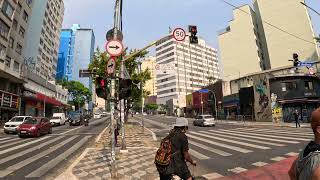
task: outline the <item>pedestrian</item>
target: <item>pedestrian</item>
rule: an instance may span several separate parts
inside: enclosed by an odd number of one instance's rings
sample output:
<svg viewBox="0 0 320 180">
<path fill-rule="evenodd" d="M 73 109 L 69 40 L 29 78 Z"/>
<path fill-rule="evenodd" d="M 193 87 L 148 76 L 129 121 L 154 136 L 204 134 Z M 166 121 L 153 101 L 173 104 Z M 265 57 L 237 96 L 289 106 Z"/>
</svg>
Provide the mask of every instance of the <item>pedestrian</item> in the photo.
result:
<svg viewBox="0 0 320 180">
<path fill-rule="evenodd" d="M 296 128 L 298 128 L 298 124 L 300 128 L 299 118 L 300 114 L 298 110 L 296 109 L 294 113 L 293 113 L 296 125 Z"/>
<path fill-rule="evenodd" d="M 196 166 L 196 161 L 192 160 L 191 156 L 188 151 L 189 150 L 188 139 L 185 133 L 187 132 L 188 128 L 188 123 L 187 119 L 183 118 L 177 118 L 173 128 L 170 132 L 168 136 L 163 139 L 157 152 L 155 159 L 155 163 L 160 176 L 160 180 L 171 180 L 174 175 L 178 176 L 182 179 L 187 180 L 191 180 L 192 178 L 191 174 L 189 170 L 186 161 L 190 162 L 192 165 Z"/>
<path fill-rule="evenodd" d="M 319 108 L 314 111 L 313 112 L 311 118 L 311 127 L 314 134 L 314 140 L 309 142 L 307 146 L 305 147 L 303 151 L 301 151 L 298 157 L 293 163 L 289 171 L 289 175 L 291 180 L 308 180 L 306 179 L 319 180 L 320 178 L 320 108 Z"/>
</svg>

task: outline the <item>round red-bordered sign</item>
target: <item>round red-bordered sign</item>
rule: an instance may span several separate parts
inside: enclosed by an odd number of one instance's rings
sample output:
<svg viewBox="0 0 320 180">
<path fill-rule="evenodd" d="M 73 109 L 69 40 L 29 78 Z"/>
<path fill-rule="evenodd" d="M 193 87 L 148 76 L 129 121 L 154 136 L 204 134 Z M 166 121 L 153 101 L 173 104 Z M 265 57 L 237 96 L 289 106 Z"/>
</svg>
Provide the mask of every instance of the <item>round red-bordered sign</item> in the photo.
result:
<svg viewBox="0 0 320 180">
<path fill-rule="evenodd" d="M 176 41 L 184 41 L 186 37 L 186 32 L 181 28 L 176 28 L 173 32 L 173 36 Z"/>
<path fill-rule="evenodd" d="M 110 56 L 116 56 L 114 57 L 120 56 L 123 52 L 124 48 L 122 42 L 117 40 L 110 40 L 112 41 L 108 41 L 105 46 L 105 48 L 107 52 Z"/>
</svg>

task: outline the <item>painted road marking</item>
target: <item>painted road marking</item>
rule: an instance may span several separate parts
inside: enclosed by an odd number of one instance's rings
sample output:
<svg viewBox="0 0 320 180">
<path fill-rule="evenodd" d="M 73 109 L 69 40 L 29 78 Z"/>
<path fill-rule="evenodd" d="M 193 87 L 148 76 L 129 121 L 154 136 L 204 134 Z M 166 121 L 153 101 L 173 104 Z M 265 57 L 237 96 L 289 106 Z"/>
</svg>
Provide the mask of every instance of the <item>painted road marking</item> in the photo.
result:
<svg viewBox="0 0 320 180">
<path fill-rule="evenodd" d="M 214 179 L 223 177 L 224 176 L 220 174 L 213 172 L 215 173 L 211 173 L 203 175 L 201 176 L 209 180 L 213 180 Z"/>
<path fill-rule="evenodd" d="M 291 156 L 296 156 L 300 154 L 295 152 L 294 152 L 290 152 L 284 155 Z"/>
<path fill-rule="evenodd" d="M 0 137 L 0 141 L 8 139 L 11 139 L 13 137 L 8 137 L 2 136 L 4 137 Z M 17 139 L 17 138 L 16 137 L 16 139 Z"/>
<path fill-rule="evenodd" d="M 36 170 L 35 170 L 31 173 L 26 176 L 26 178 L 29 178 L 40 177 L 47 173 L 47 172 L 55 167 L 55 166 L 68 157 L 77 150 L 85 144 L 91 136 L 86 136 L 83 138 L 69 149 L 66 151 L 62 153 L 58 156 Z"/>
<path fill-rule="evenodd" d="M 18 163 L 6 168 L 6 169 L 0 171 L 0 177 L 4 177 L 25 166 L 45 156 L 62 147 L 66 144 L 70 142 L 79 136 L 74 136 L 67 139 L 65 140 L 60 143 L 55 145 L 48 149 L 40 153 L 30 157 Z"/>
<path fill-rule="evenodd" d="M 247 131 L 245 132 L 249 131 L 260 132 L 264 132 L 283 134 L 295 136 L 308 136 L 306 137 L 314 136 L 313 134 L 309 133 L 297 132 L 293 132 L 282 130 L 278 130 L 264 129 L 252 128 L 248 128 L 246 129 L 239 129 L 237 130 Z"/>
<path fill-rule="evenodd" d="M 47 137 L 40 138 L 36 140 L 32 140 L 26 143 L 16 146 L 13 147 L 5 150 L 0 151 L 0 155 L 4 154 L 11 151 L 24 147 L 29 145 L 34 144 L 38 142 L 42 141 L 49 138 L 53 138 L 49 136 L 45 136 Z"/>
<path fill-rule="evenodd" d="M 210 159 L 210 157 L 204 155 L 192 149 L 189 149 L 189 152 L 190 154 L 198 159 L 203 160 Z"/>
<path fill-rule="evenodd" d="M 250 138 L 263 140 L 276 142 L 287 143 L 292 144 L 296 144 L 300 143 L 296 141 L 289 141 L 285 140 L 273 139 L 262 137 L 258 137 L 249 135 L 241 134 L 237 134 L 237 132 L 233 131 L 223 132 L 223 130 L 219 131 L 216 131 L 210 130 L 208 131 L 215 132 L 219 132 L 221 134 L 235 135 L 241 137 L 245 137 Z"/>
<path fill-rule="evenodd" d="M 228 169 L 228 171 L 236 173 L 240 173 L 248 170 L 246 169 L 241 167 L 237 167 L 233 169 Z"/>
<path fill-rule="evenodd" d="M 20 151 L 20 152 L 4 158 L 0 159 L 0 164 L 2 164 L 11 160 L 15 159 L 24 155 L 31 152 L 39 149 L 47 145 L 57 141 L 63 138 L 66 138 L 63 136 L 59 136 L 61 137 L 55 138 L 40 144 L 37 146 L 35 146 L 31 148 L 29 148 L 24 151 Z"/>
<path fill-rule="evenodd" d="M 3 145 L 0 146 L 0 149 L 4 149 L 4 148 L 8 147 L 21 143 L 28 141 L 33 141 L 29 139 L 20 140 L 22 139 L 16 139 L 17 141 L 9 143 L 7 143 Z"/>
<path fill-rule="evenodd" d="M 280 161 L 286 159 L 286 158 L 278 156 L 278 157 L 271 158 L 272 161 Z"/>
<path fill-rule="evenodd" d="M 0 141 L 0 144 L 3 144 L 14 141 L 18 141 L 22 142 L 20 138 L 11 138 L 13 139 L 9 139 L 4 141 Z M 0 147 L 1 149 L 1 145 Z"/>
<path fill-rule="evenodd" d="M 231 140 L 224 138 L 220 138 L 207 135 L 199 133 L 193 132 L 191 131 L 190 133 L 200 136 L 206 137 L 212 139 L 220 140 L 221 141 L 228 142 L 241 145 L 254 148 L 258 149 L 262 149 L 267 150 L 265 149 L 270 149 L 270 147 L 261 146 L 253 144 L 242 142 Z"/>
<path fill-rule="evenodd" d="M 216 142 L 209 140 L 199 137 L 188 134 L 187 135 L 187 136 L 193 139 L 194 139 L 208 143 L 214 145 L 230 149 L 234 151 L 237 151 L 243 153 L 249 153 L 253 151 L 245 149 L 244 148 L 240 148 L 238 147 L 225 144 Z"/>
<path fill-rule="evenodd" d="M 240 134 L 244 134 L 256 136 L 266 137 L 273 138 L 282 139 L 297 140 L 306 141 L 310 141 L 310 139 L 297 138 L 291 137 L 278 136 L 263 134 L 258 133 L 242 132 L 236 131 L 236 133 Z M 224 131 L 229 132 L 233 132 L 235 131 L 225 130 L 221 130 Z"/>
<path fill-rule="evenodd" d="M 247 141 L 252 142 L 263 144 L 265 144 L 275 146 L 282 147 L 286 145 L 282 144 L 268 142 L 256 140 L 245 138 L 237 137 L 228 135 L 218 134 L 218 132 L 216 133 L 211 132 L 201 131 L 202 133 L 209 134 L 217 136 L 225 137 L 235 139 Z"/>
<path fill-rule="evenodd" d="M 188 140 L 189 143 L 193 145 L 201 148 L 214 153 L 217 154 L 221 155 L 222 156 L 229 156 L 233 154 L 231 154 L 217 149 L 201 144 L 191 140 Z"/>
<path fill-rule="evenodd" d="M 251 164 L 254 166 L 261 167 L 267 165 L 268 165 L 268 163 L 262 162 L 258 162 Z"/>
</svg>

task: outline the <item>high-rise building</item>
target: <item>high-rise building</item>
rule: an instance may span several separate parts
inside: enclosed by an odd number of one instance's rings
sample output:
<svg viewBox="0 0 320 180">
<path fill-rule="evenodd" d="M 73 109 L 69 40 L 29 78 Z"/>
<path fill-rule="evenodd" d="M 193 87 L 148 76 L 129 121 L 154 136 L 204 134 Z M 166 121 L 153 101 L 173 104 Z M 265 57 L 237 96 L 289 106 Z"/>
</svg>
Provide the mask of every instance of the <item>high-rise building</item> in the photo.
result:
<svg viewBox="0 0 320 180">
<path fill-rule="evenodd" d="M 19 111 L 19 102 L 21 98 L 21 88 L 23 83 L 23 79 L 24 59 L 22 55 L 22 51 L 27 47 L 26 42 L 26 31 L 30 25 L 30 17 L 34 8 L 33 7 L 34 1 L 29 0 L 21 1 L 5 0 L 1 0 L 0 5 L 1 10 L 0 13 L 0 81 L 0 121 L 6 121 Z"/>
<path fill-rule="evenodd" d="M 207 85 L 213 80 L 221 78 L 218 58 L 217 54 L 218 54 L 217 50 L 207 45 L 204 40 L 199 38 L 199 44 L 189 44 L 189 37 L 183 42 L 177 42 L 172 38 L 168 38 L 156 45 L 156 58 L 157 64 L 173 64 L 175 67 L 175 73 L 165 75 L 157 74 L 157 104 L 166 104 L 169 100 L 175 106 L 180 108 L 182 107 L 186 107 L 186 95 L 198 90 Z"/>
<path fill-rule="evenodd" d="M 60 35 L 64 13 L 64 4 L 62 0 L 35 0 L 34 3 L 34 10 L 29 18 L 30 24 L 29 28 L 26 30 L 27 36 L 27 45 L 23 52 L 25 59 L 31 60 L 35 63 L 35 67 L 34 71 L 43 78 L 51 80 L 55 80 L 58 60 L 58 51 L 60 40 Z"/>
<path fill-rule="evenodd" d="M 156 79 L 155 68 L 156 62 L 156 58 L 151 56 L 147 57 L 142 61 L 141 67 L 143 71 L 147 69 L 149 69 L 151 77 L 151 79 L 147 81 L 145 85 L 144 86 L 144 90 L 150 92 L 150 96 L 156 96 L 157 94 Z"/>
<path fill-rule="evenodd" d="M 231 79 L 238 78 L 242 73 L 255 72 L 267 69 L 270 69 L 270 65 L 264 62 L 269 62 L 268 55 L 265 51 L 266 50 L 264 46 L 265 40 L 263 34 L 258 30 L 262 29 L 257 25 L 256 14 L 249 5 L 245 5 L 233 10 L 234 17 L 233 20 L 229 22 L 229 26 L 222 32 L 218 36 L 220 52 L 223 68 L 223 72 L 225 79 Z"/>
<path fill-rule="evenodd" d="M 70 81 L 72 80 L 81 82 L 85 86 L 91 91 L 93 95 L 92 98 L 92 102 L 88 106 L 90 110 L 93 109 L 93 105 L 95 102 L 94 86 L 93 88 L 92 78 L 79 78 L 79 69 L 88 69 L 90 63 L 94 54 L 95 38 L 94 33 L 92 29 L 87 29 L 81 28 L 76 24 L 70 29 L 63 29 L 61 33 L 61 42 L 59 50 L 59 58 L 57 70 L 57 75 L 56 77 L 58 80 L 63 79 Z"/>
<path fill-rule="evenodd" d="M 303 0 L 254 0 L 254 8 L 256 12 L 259 27 L 263 30 L 266 38 L 266 43 L 270 59 L 271 68 L 275 68 L 293 64 L 287 60 L 292 58 L 292 53 L 298 53 L 301 60 L 318 60 L 319 54 L 316 45 L 315 36 L 309 14 L 305 6 L 304 6 L 299 2 L 306 2 Z"/>
</svg>

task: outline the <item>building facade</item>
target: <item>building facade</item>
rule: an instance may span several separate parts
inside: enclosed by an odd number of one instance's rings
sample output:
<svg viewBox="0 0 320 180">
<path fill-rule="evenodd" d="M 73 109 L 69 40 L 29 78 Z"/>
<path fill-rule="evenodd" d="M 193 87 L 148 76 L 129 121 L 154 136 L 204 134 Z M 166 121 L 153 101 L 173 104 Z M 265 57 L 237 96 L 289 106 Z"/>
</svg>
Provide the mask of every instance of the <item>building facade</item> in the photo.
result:
<svg viewBox="0 0 320 180">
<path fill-rule="evenodd" d="M 1 28 L 0 37 L 0 88 L 0 122 L 9 120 L 14 114 L 19 114 L 23 80 L 24 78 L 24 58 L 22 52 L 26 47 L 26 31 L 30 25 L 30 17 L 32 13 L 33 9 L 34 3 L 33 1 L 24 1 L 2 0 L 0 3 L 1 10 L 0 15 L 0 30 Z"/>
<path fill-rule="evenodd" d="M 223 74 L 225 79 L 232 79 L 240 77 L 242 73 L 255 72 L 263 70 L 270 69 L 270 65 L 264 62 L 269 62 L 268 55 L 263 46 L 265 43 L 264 37 L 260 31 L 257 21 L 256 14 L 249 5 L 245 5 L 233 10 L 234 19 L 229 22 L 229 26 L 219 34 L 218 38 L 221 58 L 221 60 L 223 67 Z"/>
<path fill-rule="evenodd" d="M 147 81 L 144 85 L 144 90 L 150 92 L 150 96 L 156 96 L 157 94 L 156 79 L 157 81 L 155 71 L 156 59 L 155 57 L 149 56 L 150 57 L 146 57 L 142 62 L 141 67 L 144 72 L 147 69 L 149 69 L 150 73 L 151 79 Z"/>
<path fill-rule="evenodd" d="M 256 12 L 259 28 L 260 26 L 266 38 L 266 46 L 267 46 L 270 59 L 271 68 L 276 68 L 292 64 L 287 60 L 292 58 L 292 53 L 298 53 L 300 59 L 304 61 L 307 60 L 318 61 L 319 54 L 315 39 L 314 40 L 315 35 L 307 9 L 299 2 L 306 2 L 303 0 L 284 0 L 280 1 L 274 0 L 254 0 L 254 8 Z"/>
<path fill-rule="evenodd" d="M 26 30 L 27 38 L 27 42 L 28 46 L 24 49 L 23 54 L 25 58 L 34 63 L 34 72 L 43 78 L 50 80 L 55 80 L 58 60 L 58 50 L 60 42 L 60 35 L 64 13 L 64 4 L 62 0 L 42 0 L 40 1 L 34 1 L 34 10 L 29 18 L 30 18 L 30 27 Z"/>
<path fill-rule="evenodd" d="M 156 45 L 156 60 L 157 64 L 171 64 L 175 68 L 175 73 L 171 74 L 157 74 L 157 104 L 166 104 L 168 100 L 176 108 L 181 108 L 186 107 L 186 95 L 198 90 L 209 84 L 211 80 L 221 78 L 218 58 L 217 54 L 217 50 L 207 45 L 204 40 L 199 38 L 199 44 L 190 44 L 188 38 L 183 42 L 177 42 L 172 38 L 168 38 Z"/>
</svg>

